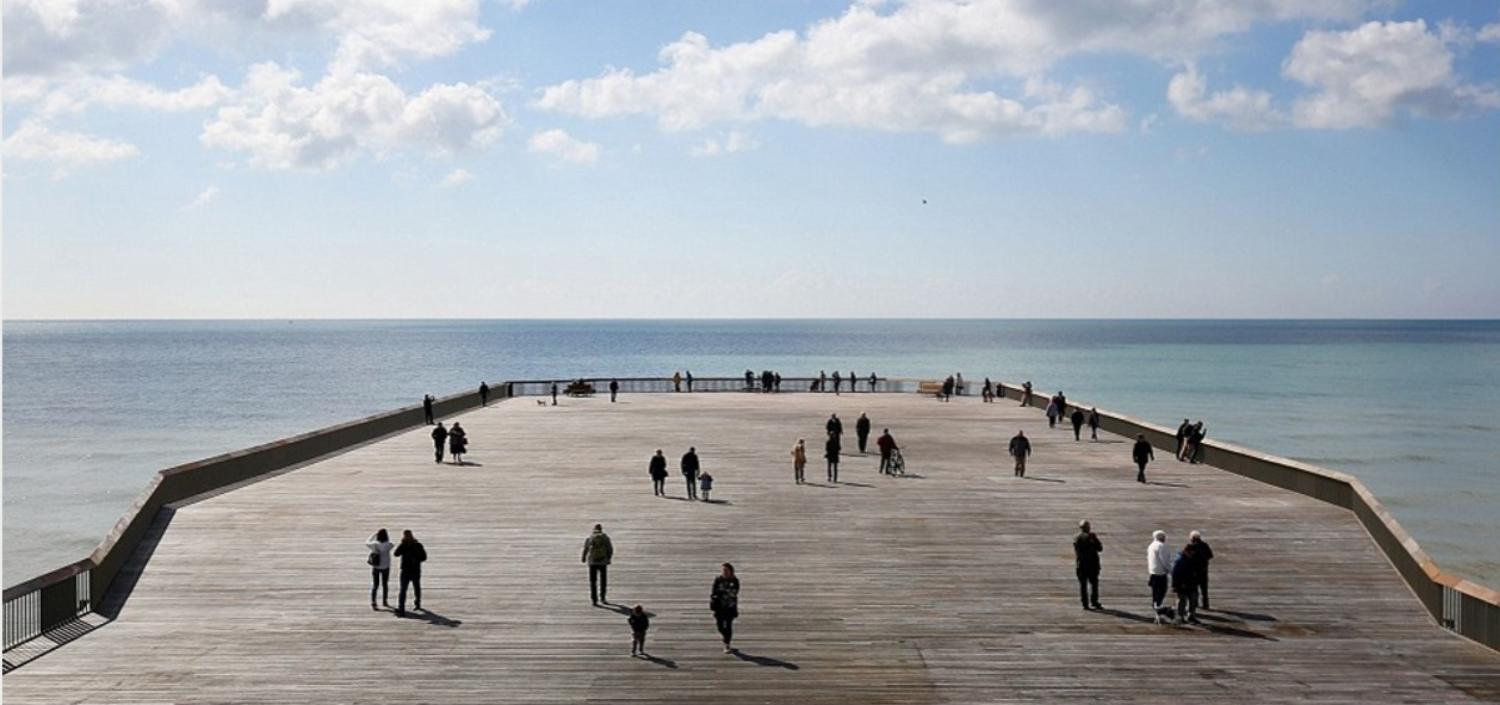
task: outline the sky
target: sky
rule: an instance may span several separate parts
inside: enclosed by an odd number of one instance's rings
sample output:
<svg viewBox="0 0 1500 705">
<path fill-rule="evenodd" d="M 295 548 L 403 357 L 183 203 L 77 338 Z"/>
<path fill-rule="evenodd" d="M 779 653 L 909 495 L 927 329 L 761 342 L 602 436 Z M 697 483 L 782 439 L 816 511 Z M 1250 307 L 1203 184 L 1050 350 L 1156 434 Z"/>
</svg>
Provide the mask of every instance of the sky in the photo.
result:
<svg viewBox="0 0 1500 705">
<path fill-rule="evenodd" d="M 1373 0 L 1091 0 L 629 1 L 574 3 L 557 0 L 3 0 L 3 314 L 5 318 L 1056 317 L 1500 317 L 1500 3 Z"/>
</svg>

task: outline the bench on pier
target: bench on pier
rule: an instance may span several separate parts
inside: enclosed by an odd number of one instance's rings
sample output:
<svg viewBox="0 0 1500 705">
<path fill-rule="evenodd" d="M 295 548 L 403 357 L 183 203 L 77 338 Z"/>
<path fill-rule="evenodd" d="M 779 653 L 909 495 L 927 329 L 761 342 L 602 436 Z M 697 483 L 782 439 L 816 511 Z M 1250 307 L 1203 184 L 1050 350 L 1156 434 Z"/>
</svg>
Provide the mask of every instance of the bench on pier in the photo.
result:
<svg viewBox="0 0 1500 705">
<path fill-rule="evenodd" d="M 943 382 L 934 380 L 924 380 L 919 382 L 918 387 L 918 394 L 923 395 L 932 395 L 939 398 L 942 394 Z"/>
<path fill-rule="evenodd" d="M 565 391 L 566 396 L 581 397 L 592 396 L 595 392 L 594 386 L 590 383 L 579 381 L 569 383 Z"/>
</svg>

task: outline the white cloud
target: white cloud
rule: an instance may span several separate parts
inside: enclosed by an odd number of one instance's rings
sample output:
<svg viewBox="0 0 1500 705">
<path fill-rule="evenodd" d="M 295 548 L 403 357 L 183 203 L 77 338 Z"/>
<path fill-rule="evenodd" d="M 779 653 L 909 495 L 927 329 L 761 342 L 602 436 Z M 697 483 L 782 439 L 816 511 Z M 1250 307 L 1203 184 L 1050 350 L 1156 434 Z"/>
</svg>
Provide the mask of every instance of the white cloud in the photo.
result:
<svg viewBox="0 0 1500 705">
<path fill-rule="evenodd" d="M 1420 20 L 1405 22 L 1371 22 L 1345 32 L 1309 31 L 1295 46 L 1283 66 L 1283 76 L 1316 89 L 1314 94 L 1295 101 L 1292 117 L 1298 126 L 1314 128 L 1348 128 L 1384 124 L 1403 111 L 1424 116 L 1455 115 L 1472 109 L 1500 107 L 1500 96 L 1492 89 L 1461 83 L 1453 71 L 1453 51 Z"/>
<path fill-rule="evenodd" d="M 3 140 L 3 153 L 7 159 L 45 163 L 54 167 L 54 175 L 60 177 L 76 169 L 102 165 L 139 156 L 139 148 L 125 142 L 74 132 L 54 130 L 42 122 L 33 120 L 24 123 Z"/>
<path fill-rule="evenodd" d="M 165 90 L 153 85 L 117 75 L 105 77 L 86 76 L 59 82 L 50 82 L 25 78 L 6 79 L 6 97 L 11 104 L 34 104 L 37 115 L 52 117 L 62 114 L 76 114 L 95 106 L 110 109 L 137 109 L 167 112 L 179 112 L 207 109 L 227 99 L 232 93 L 216 76 L 206 76 L 190 86 L 174 90 Z"/>
<path fill-rule="evenodd" d="M 1271 129 L 1284 123 L 1285 117 L 1272 104 L 1272 98 L 1269 92 L 1236 86 L 1229 90 L 1208 94 L 1205 80 L 1190 63 L 1185 69 L 1174 76 L 1168 86 L 1168 100 L 1179 115 L 1198 122 L 1219 122 L 1237 130 L 1256 131 Z"/>
<path fill-rule="evenodd" d="M 451 188 L 463 185 L 469 182 L 473 179 L 473 174 L 462 168 L 457 168 L 448 174 L 440 181 L 439 186 L 446 188 Z"/>
<path fill-rule="evenodd" d="M 216 186 L 210 185 L 202 191 L 191 201 L 184 208 L 189 210 L 198 208 L 206 205 L 216 199 L 221 190 Z"/>
<path fill-rule="evenodd" d="M 434 85 L 412 97 L 384 75 L 360 72 L 330 74 L 311 86 L 300 85 L 300 73 L 270 62 L 252 66 L 244 84 L 204 127 L 200 140 L 208 147 L 246 153 L 252 165 L 273 169 L 327 169 L 337 167 L 364 150 L 380 155 L 404 148 L 436 153 L 459 153 L 485 148 L 499 139 L 509 120 L 499 102 L 480 87 L 462 83 Z"/>
<path fill-rule="evenodd" d="M 661 69 L 641 74 L 628 69 L 609 69 L 595 78 L 566 81 L 546 88 L 535 102 L 540 108 L 594 118 L 633 114 L 653 115 L 665 130 L 698 129 L 712 123 L 780 119 L 816 126 L 850 126 L 893 131 L 935 133 L 948 142 L 965 142 L 1005 135 L 1119 131 L 1125 128 L 1124 111 L 1081 86 L 1066 88 L 1038 79 L 1053 63 L 1077 53 L 1125 52 L 1160 58 L 1188 58 L 1219 36 L 1246 30 L 1258 21 L 1355 16 L 1367 6 L 1366 0 L 1305 3 L 1294 0 L 1198 1 L 1153 0 L 1058 3 L 1023 0 L 908 0 L 887 11 L 887 3 L 860 1 L 836 18 L 816 22 L 800 33 L 788 30 L 770 33 L 757 40 L 713 47 L 703 35 L 689 32 L 660 51 Z M 1020 92 L 989 84 L 1006 79 L 1025 81 Z"/>
<path fill-rule="evenodd" d="M 709 138 L 690 149 L 690 153 L 694 156 L 708 157 L 738 153 L 758 149 L 762 144 L 749 134 L 736 130 L 732 130 L 721 140 Z"/>
<path fill-rule="evenodd" d="M 592 164 L 598 160 L 601 150 L 600 145 L 575 139 L 562 129 L 551 129 L 536 133 L 529 139 L 528 148 L 530 152 L 551 154 L 567 162 L 578 164 Z"/>
<path fill-rule="evenodd" d="M 1479 42 L 1493 43 L 1500 43 L 1500 23 L 1493 23 L 1484 26 L 1477 31 L 1476 38 Z"/>
</svg>

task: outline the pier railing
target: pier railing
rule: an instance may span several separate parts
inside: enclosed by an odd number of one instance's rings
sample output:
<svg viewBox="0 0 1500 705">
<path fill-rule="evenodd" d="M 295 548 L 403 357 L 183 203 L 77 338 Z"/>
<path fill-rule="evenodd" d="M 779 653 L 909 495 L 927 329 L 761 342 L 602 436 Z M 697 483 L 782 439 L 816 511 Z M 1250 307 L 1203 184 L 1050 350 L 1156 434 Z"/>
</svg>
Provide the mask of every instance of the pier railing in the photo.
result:
<svg viewBox="0 0 1500 705">
<path fill-rule="evenodd" d="M 4 647 L 6 651 L 72 623 L 100 605 L 128 570 L 162 509 L 423 425 L 422 407 L 416 405 L 160 471 L 89 557 L 4 589 Z M 1217 441 L 1204 441 L 1203 463 L 1214 467 L 1315 498 L 1350 510 L 1433 618 L 1443 627 L 1491 648 L 1500 650 L 1500 593 L 1441 570 L 1356 477 Z M 672 378 L 581 378 L 598 394 L 607 394 L 610 381 L 619 381 L 621 393 L 763 392 L 758 375 L 749 384 L 744 377 L 693 378 L 690 391 L 685 377 L 679 386 Z M 1126 436 L 1144 435 L 1156 448 L 1176 450 L 1173 430 L 1112 412 L 1100 411 L 1102 430 Z M 513 396 L 546 396 L 556 382 L 561 395 L 574 380 L 522 380 L 491 385 L 491 401 Z M 931 388 L 932 381 L 879 377 L 872 389 L 866 376 L 852 390 L 846 377 L 841 389 L 858 393 L 909 393 Z M 443 417 L 481 406 L 477 390 L 437 399 L 433 415 Z M 778 391 L 785 393 L 814 391 L 814 377 L 783 377 Z M 1022 389 L 1006 384 L 997 386 L 999 396 L 1019 401 Z M 1048 397 L 1037 393 L 1030 404 L 1045 408 Z M 971 396 L 978 390 L 971 380 L 968 391 Z M 830 377 L 822 391 L 833 391 Z"/>
</svg>

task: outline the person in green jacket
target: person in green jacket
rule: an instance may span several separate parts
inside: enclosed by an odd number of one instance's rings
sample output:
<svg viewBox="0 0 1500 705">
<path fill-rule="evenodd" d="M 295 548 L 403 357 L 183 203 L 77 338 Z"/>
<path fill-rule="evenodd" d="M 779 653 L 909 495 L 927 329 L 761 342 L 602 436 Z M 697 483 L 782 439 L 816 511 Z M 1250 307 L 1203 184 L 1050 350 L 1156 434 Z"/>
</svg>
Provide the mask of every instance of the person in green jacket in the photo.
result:
<svg viewBox="0 0 1500 705">
<path fill-rule="evenodd" d="M 608 605 L 607 594 L 607 569 L 612 559 L 613 551 L 611 540 L 604 532 L 601 524 L 595 524 L 591 535 L 584 541 L 581 562 L 588 564 L 591 601 L 596 606 L 602 602 Z"/>
</svg>

